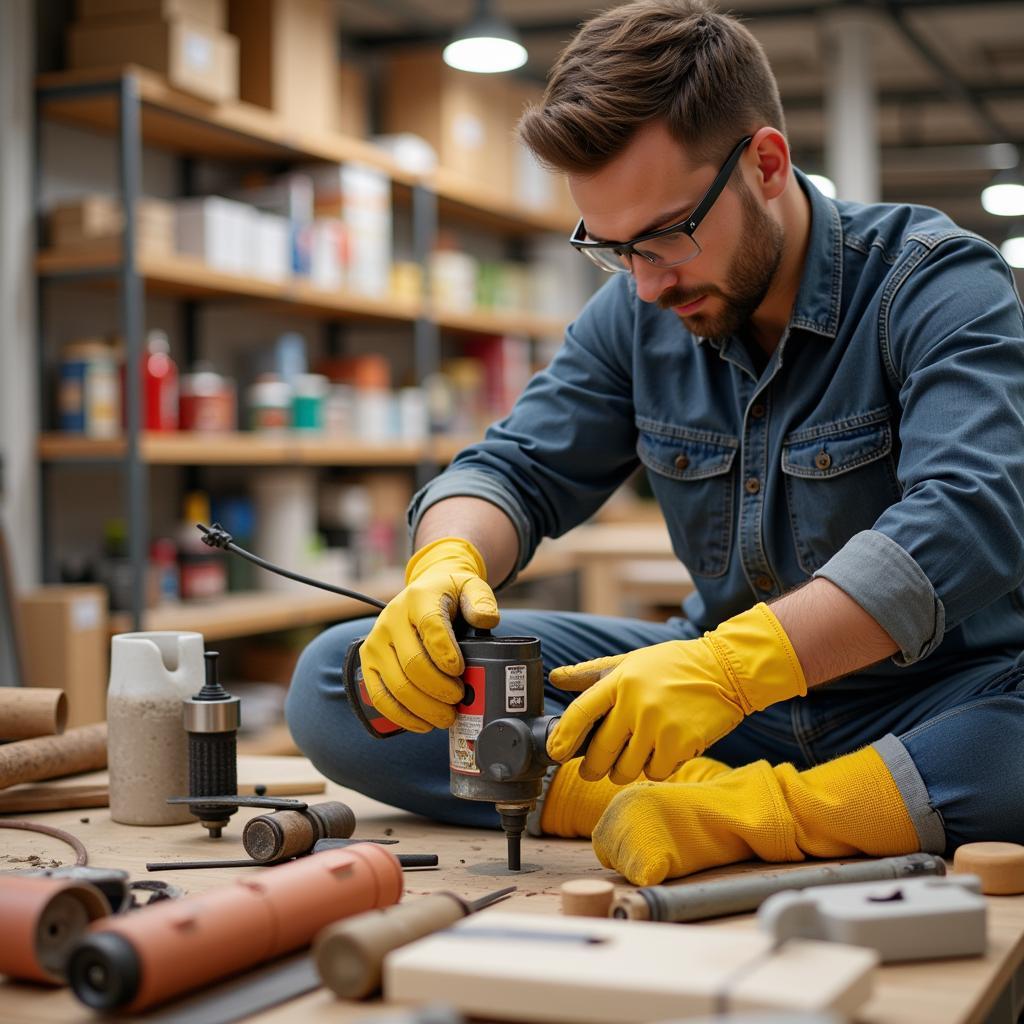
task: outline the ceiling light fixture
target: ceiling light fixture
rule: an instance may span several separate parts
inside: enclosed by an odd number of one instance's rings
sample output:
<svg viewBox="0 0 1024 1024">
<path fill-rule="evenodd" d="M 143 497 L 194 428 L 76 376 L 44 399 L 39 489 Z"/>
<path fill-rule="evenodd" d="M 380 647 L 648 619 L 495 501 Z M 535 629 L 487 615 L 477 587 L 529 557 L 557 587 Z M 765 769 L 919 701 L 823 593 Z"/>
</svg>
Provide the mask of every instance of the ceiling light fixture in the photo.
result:
<svg viewBox="0 0 1024 1024">
<path fill-rule="evenodd" d="M 470 22 L 456 34 L 443 51 L 443 60 L 450 66 L 459 70 L 477 73 L 497 73 L 511 71 L 524 65 L 528 55 L 517 34 L 510 24 L 495 13 L 489 0 L 476 0 L 476 10 Z"/>
<path fill-rule="evenodd" d="M 982 192 L 981 198 L 982 206 L 988 213 L 999 216 L 1016 217 L 1024 217 L 1024 184 L 1019 171 L 1006 170 L 999 173 Z"/>
<path fill-rule="evenodd" d="M 836 198 L 836 187 L 834 182 L 829 177 L 819 174 L 808 174 L 807 177 L 812 184 L 824 195 L 829 198 Z"/>
<path fill-rule="evenodd" d="M 1004 258 L 1011 267 L 1024 269 L 1024 220 L 1012 227 L 1006 239 L 1001 246 L 1001 252 Z"/>
</svg>

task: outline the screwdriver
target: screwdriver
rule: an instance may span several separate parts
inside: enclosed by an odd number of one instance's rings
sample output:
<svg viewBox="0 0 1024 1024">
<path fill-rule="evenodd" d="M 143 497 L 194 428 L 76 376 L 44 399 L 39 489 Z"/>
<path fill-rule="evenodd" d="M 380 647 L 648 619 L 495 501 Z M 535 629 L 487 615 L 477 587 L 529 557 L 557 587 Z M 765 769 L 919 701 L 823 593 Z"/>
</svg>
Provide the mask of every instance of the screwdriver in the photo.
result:
<svg viewBox="0 0 1024 1024">
<path fill-rule="evenodd" d="M 512 885 L 471 902 L 451 892 L 438 892 L 408 903 L 397 904 L 383 911 L 375 911 L 328 926 L 317 936 L 314 947 L 314 957 L 321 980 L 342 999 L 362 999 L 376 992 L 381 984 L 383 962 L 386 954 L 418 939 L 448 927 L 464 917 L 484 909 L 509 896 L 517 887 Z"/>
</svg>

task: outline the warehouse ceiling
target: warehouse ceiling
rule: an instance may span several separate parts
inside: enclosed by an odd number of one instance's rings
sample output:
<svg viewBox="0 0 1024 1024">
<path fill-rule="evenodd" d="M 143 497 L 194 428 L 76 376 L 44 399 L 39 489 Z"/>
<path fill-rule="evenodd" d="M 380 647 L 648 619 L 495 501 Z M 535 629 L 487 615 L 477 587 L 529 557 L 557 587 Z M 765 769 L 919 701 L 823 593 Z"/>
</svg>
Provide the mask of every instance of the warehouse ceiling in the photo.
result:
<svg viewBox="0 0 1024 1024">
<path fill-rule="evenodd" d="M 824 101 L 830 52 L 826 28 L 830 13 L 855 6 L 863 11 L 873 26 L 873 77 L 878 92 L 883 200 L 927 203 L 941 208 L 965 226 L 999 243 L 1009 228 L 1006 219 L 990 215 L 981 208 L 980 191 L 1007 157 L 1007 142 L 1024 149 L 1024 0 L 988 0 L 974 3 L 949 0 L 900 0 L 862 3 L 809 3 L 802 0 L 739 0 L 721 7 L 742 17 L 766 49 L 781 88 L 791 145 L 798 164 L 808 171 L 823 171 Z M 445 42 L 452 31 L 471 17 L 472 0 L 337 0 L 343 40 L 358 55 L 416 42 Z M 541 80 L 580 20 L 615 3 L 558 0 L 498 0 L 497 10 L 520 31 L 531 56 L 523 72 Z"/>
</svg>

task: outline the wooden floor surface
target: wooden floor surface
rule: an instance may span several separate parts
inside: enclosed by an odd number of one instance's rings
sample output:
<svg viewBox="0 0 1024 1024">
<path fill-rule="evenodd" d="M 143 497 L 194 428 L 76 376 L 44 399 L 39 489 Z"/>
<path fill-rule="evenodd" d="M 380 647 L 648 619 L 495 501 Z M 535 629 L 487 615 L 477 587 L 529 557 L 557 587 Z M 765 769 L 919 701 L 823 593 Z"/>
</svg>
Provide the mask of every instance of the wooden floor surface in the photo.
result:
<svg viewBox="0 0 1024 1024">
<path fill-rule="evenodd" d="M 342 799 L 357 813 L 357 837 L 399 839 L 395 853 L 438 853 L 441 869 L 406 871 L 406 892 L 410 897 L 446 888 L 472 898 L 515 882 L 520 890 L 491 912 L 558 913 L 560 883 L 575 877 L 607 878 L 624 885 L 623 880 L 599 866 L 588 842 L 523 838 L 524 872 L 512 879 L 504 868 L 505 844 L 502 834 L 445 826 L 399 811 L 329 783 L 325 794 L 308 797 L 309 802 Z M 857 1019 L 865 1024 L 961 1024 L 981 1020 L 1024 957 L 1024 897 L 990 898 L 990 951 L 986 957 L 880 968 L 874 995 Z M 30 814 L 23 817 L 68 830 L 85 842 L 92 866 L 126 868 L 134 878 L 161 878 L 197 893 L 258 869 L 235 869 L 147 873 L 146 861 L 245 857 L 240 840 L 243 822 L 259 810 L 239 810 L 221 840 L 208 840 L 198 824 L 160 828 L 130 827 L 111 822 L 107 808 Z M 13 1024 L 98 1021 L 65 990 L 52 990 L 22 983 L 0 981 L 0 1023 Z M 382 1005 L 341 1003 L 325 989 L 247 1019 L 262 1024 L 368 1021 L 388 1011 Z M 0 870 L 25 866 L 30 856 L 71 863 L 71 851 L 55 840 L 28 832 L 0 831 Z M 239 783 L 319 779 L 309 763 L 301 758 L 241 757 Z M 753 918 L 744 916 L 705 927 L 753 927 Z M 103 772 L 68 780 L 69 784 L 104 778 Z M 717 875 L 754 869 L 749 865 L 718 871 Z"/>
</svg>

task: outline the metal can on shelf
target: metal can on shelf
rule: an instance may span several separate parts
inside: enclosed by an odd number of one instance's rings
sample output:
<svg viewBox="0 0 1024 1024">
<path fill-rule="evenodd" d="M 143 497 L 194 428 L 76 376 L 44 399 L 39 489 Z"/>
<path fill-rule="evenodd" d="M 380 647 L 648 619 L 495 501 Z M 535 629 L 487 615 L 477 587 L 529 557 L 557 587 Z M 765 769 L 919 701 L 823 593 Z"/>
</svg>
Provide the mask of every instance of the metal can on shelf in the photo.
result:
<svg viewBox="0 0 1024 1024">
<path fill-rule="evenodd" d="M 252 430 L 263 433 L 279 433 L 288 429 L 291 424 L 292 410 L 292 387 L 274 374 L 263 374 L 248 389 L 248 399 L 249 425 Z"/>
<path fill-rule="evenodd" d="M 330 384 L 326 376 L 318 374 L 299 374 L 294 377 L 292 387 L 292 426 L 296 431 L 321 432 L 325 429 L 325 408 Z"/>
<path fill-rule="evenodd" d="M 100 339 L 84 339 L 64 346 L 60 365 L 58 402 L 60 430 L 96 438 L 109 438 L 118 436 L 121 428 L 121 385 L 117 353 L 112 345 Z"/>
<path fill-rule="evenodd" d="M 180 386 L 180 429 L 201 432 L 227 432 L 235 430 L 237 425 L 235 392 L 233 382 L 214 371 L 204 369 L 181 376 Z"/>
</svg>

